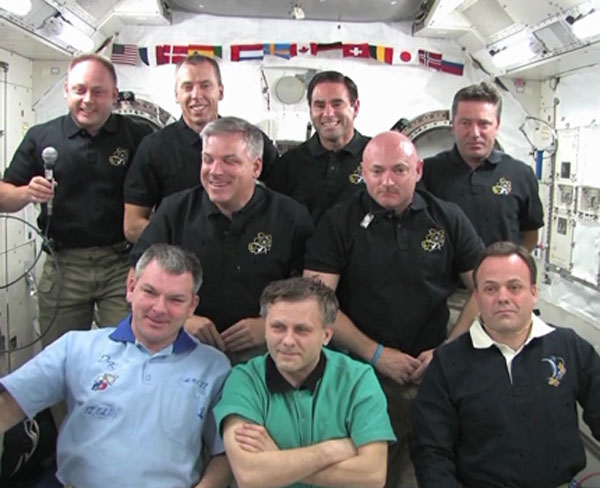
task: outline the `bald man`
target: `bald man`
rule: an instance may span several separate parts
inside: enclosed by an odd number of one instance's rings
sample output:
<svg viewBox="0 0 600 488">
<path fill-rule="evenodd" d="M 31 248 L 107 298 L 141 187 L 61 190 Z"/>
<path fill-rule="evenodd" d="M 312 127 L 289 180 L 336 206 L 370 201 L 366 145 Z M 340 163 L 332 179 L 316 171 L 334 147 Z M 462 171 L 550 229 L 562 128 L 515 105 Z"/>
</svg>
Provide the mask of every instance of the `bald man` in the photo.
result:
<svg viewBox="0 0 600 488">
<path fill-rule="evenodd" d="M 428 193 L 415 188 L 422 175 L 423 163 L 411 141 L 398 132 L 384 132 L 371 140 L 363 153 L 362 170 L 367 189 L 329 210 L 320 221 L 307 252 L 305 275 L 318 277 L 337 292 L 340 308 L 334 329 L 334 344 L 369 363 L 375 367 L 388 400 L 388 409 L 398 442 L 390 447 L 386 487 L 417 487 L 408 453 L 407 438 L 410 431 L 409 411 L 416 392 L 416 387 L 432 357 L 434 349 L 446 340 L 446 326 L 448 318 L 446 299 L 458 286 L 460 277 L 469 290 L 473 289 L 471 272 L 483 248 L 483 244 L 465 214 L 454 204 L 440 200 Z M 469 298 L 451 334 L 452 339 L 467 330 L 477 312 L 475 301 Z"/>
</svg>

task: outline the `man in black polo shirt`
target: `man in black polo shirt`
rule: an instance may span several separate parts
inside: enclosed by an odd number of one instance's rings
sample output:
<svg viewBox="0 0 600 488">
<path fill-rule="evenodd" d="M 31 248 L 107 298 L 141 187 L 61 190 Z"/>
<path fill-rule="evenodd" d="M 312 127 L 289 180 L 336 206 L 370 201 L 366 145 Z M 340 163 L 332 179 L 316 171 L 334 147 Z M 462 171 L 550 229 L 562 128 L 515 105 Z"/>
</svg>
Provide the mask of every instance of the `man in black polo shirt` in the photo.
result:
<svg viewBox="0 0 600 488">
<path fill-rule="evenodd" d="M 336 71 L 326 71 L 316 74 L 310 81 L 307 92 L 311 120 L 316 132 L 308 141 L 288 151 L 274 164 L 267 181 L 268 186 L 277 191 L 290 196 L 306 206 L 316 223 L 327 209 L 364 187 L 363 179 L 360 166 L 363 150 L 369 139 L 354 129 L 354 122 L 359 110 L 358 90 L 354 82 L 348 77 Z"/>
<path fill-rule="evenodd" d="M 0 211 L 16 212 L 29 203 L 44 203 L 37 223 L 53 242 L 57 260 L 47 256 L 38 289 L 40 327 L 44 332 L 56 317 L 52 327 L 42 340 L 47 344 L 71 328 L 90 328 L 97 304 L 100 325 L 116 325 L 130 312 L 125 299 L 125 284 L 128 268 L 127 248 L 123 232 L 123 182 L 131 161 L 140 142 L 150 129 L 125 117 L 110 113 L 118 95 L 116 72 L 112 64 L 101 56 L 86 54 L 73 59 L 69 66 L 65 89 L 69 114 L 31 128 L 17 149 L 0 185 Z M 45 178 L 42 152 L 49 147 L 55 148 L 58 154 L 54 170 L 55 186 Z M 61 280 L 56 275 L 56 265 L 60 268 Z"/>
<path fill-rule="evenodd" d="M 176 66 L 175 97 L 183 112 L 180 120 L 154 133 L 144 140 L 137 153 L 125 182 L 125 214 L 124 229 L 127 239 L 131 242 L 136 242 L 149 221 L 153 209 L 168 195 L 198 185 L 202 150 L 202 139 L 198 136 L 206 124 L 218 118 L 218 102 L 223 99 L 224 88 L 218 63 L 211 57 L 195 54 L 186 58 Z M 262 155 L 263 165 L 261 179 L 265 179 L 269 169 L 278 155 L 276 148 L 267 136 L 263 133 L 264 147 Z"/>
<path fill-rule="evenodd" d="M 502 98 L 494 86 L 485 82 L 463 88 L 456 93 L 452 106 L 452 127 L 456 142 L 455 147 L 425 160 L 422 182 L 426 189 L 438 197 L 456 203 L 465 212 L 486 245 L 499 241 L 511 241 L 522 245 L 531 251 L 538 243 L 538 229 L 544 225 L 543 210 L 538 193 L 538 184 L 532 169 L 524 163 L 494 148 L 495 141 L 499 128 L 502 105 Z"/>
<path fill-rule="evenodd" d="M 259 298 L 263 289 L 269 282 L 302 273 L 306 238 L 312 233 L 312 222 L 305 208 L 290 198 L 267 189 L 255 182 L 261 171 L 261 155 L 263 151 L 263 140 L 260 130 L 243 120 L 227 116 L 211 122 L 202 130 L 203 148 L 203 159 L 200 177 L 202 185 L 167 197 L 161 204 L 132 251 L 133 264 L 149 245 L 159 241 L 176 244 L 195 253 L 201 261 L 205 275 L 199 294 L 200 300 L 195 315 L 186 322 L 186 329 L 201 340 L 228 352 L 235 361 L 238 353 L 243 350 L 245 356 L 252 355 L 255 348 L 264 346 L 264 320 L 259 317 Z"/>
<path fill-rule="evenodd" d="M 454 204 L 440 200 L 426 192 L 414 191 L 421 174 L 423 161 L 419 160 L 414 146 L 406 136 L 396 132 L 385 132 L 372 139 L 365 149 L 362 166 L 366 189 L 328 211 L 321 220 L 307 251 L 305 275 L 318 277 L 337 291 L 341 310 L 335 323 L 334 344 L 368 362 L 376 368 L 388 400 L 389 413 L 398 442 L 390 448 L 387 487 L 416 487 L 407 447 L 407 436 L 410 430 L 409 411 L 419 381 L 432 357 L 433 350 L 445 340 L 448 315 L 446 299 L 456 288 L 459 276 L 468 288 L 472 289 L 471 272 L 483 246 L 472 225 L 462 211 Z M 465 307 L 451 335 L 455 337 L 466 330 L 476 314 L 476 303 L 471 298 Z"/>
</svg>

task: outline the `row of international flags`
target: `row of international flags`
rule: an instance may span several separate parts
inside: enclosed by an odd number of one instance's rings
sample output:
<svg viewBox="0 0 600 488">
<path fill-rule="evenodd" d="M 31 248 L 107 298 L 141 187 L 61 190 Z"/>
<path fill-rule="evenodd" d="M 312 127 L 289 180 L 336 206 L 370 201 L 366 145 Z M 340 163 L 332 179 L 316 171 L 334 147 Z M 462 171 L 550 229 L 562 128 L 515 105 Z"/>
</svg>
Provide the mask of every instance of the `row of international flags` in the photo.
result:
<svg viewBox="0 0 600 488">
<path fill-rule="evenodd" d="M 234 62 L 253 60 L 262 60 L 267 56 L 275 56 L 286 59 L 301 56 L 318 56 L 324 53 L 331 53 L 340 55 L 346 58 L 373 59 L 385 64 L 398 65 L 419 64 L 440 71 L 456 75 L 463 76 L 464 64 L 458 61 L 444 58 L 443 54 L 422 49 L 415 50 L 390 47 L 365 43 L 344 43 L 340 42 L 326 43 L 311 43 L 262 43 L 229 45 L 229 59 Z M 226 50 L 222 46 L 193 44 L 185 45 L 156 45 L 154 49 L 146 47 L 139 47 L 134 44 L 126 44 L 112 43 L 111 61 L 116 64 L 137 65 L 141 62 L 149 66 L 177 63 L 189 55 L 198 54 L 225 59 Z"/>
</svg>

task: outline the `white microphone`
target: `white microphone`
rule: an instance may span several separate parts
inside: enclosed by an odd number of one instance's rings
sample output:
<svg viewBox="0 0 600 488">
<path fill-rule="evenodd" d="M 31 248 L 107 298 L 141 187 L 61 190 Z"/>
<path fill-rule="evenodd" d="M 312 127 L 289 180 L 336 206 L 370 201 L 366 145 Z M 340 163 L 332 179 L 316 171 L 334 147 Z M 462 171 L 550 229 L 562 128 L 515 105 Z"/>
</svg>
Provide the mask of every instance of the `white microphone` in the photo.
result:
<svg viewBox="0 0 600 488">
<path fill-rule="evenodd" d="M 44 176 L 51 184 L 54 189 L 55 178 L 54 180 L 54 169 L 58 156 L 58 152 L 53 146 L 49 146 L 44 148 L 41 154 L 44 164 Z M 47 202 L 47 214 L 49 218 L 52 215 L 53 205 L 53 199 Z"/>
</svg>

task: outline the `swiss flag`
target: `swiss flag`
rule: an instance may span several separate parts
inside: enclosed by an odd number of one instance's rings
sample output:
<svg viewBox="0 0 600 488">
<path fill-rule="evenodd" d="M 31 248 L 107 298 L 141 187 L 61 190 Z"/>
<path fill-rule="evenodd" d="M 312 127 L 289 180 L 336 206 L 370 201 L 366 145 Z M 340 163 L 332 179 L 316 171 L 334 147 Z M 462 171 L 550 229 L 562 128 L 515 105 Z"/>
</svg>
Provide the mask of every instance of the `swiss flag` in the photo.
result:
<svg viewBox="0 0 600 488">
<path fill-rule="evenodd" d="M 345 57 L 366 58 L 370 58 L 370 48 L 368 43 L 361 44 L 343 44 L 342 48 L 343 50 L 343 56 Z"/>
</svg>

